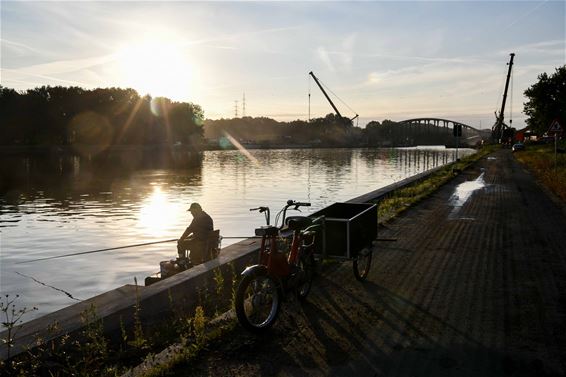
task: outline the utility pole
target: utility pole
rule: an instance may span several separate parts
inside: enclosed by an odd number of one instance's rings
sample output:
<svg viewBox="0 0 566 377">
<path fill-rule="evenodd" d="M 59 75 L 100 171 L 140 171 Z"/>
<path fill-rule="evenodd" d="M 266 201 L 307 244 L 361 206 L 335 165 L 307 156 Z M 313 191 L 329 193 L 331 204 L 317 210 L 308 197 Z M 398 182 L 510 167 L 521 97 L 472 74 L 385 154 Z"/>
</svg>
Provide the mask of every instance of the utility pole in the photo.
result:
<svg viewBox="0 0 566 377">
<path fill-rule="evenodd" d="M 235 118 L 238 118 L 238 100 L 235 100 L 235 104 L 234 108 L 235 112 Z"/>
<path fill-rule="evenodd" d="M 311 94 L 309 89 L 308 98 L 308 121 L 310 124 L 311 118 Z"/>
</svg>

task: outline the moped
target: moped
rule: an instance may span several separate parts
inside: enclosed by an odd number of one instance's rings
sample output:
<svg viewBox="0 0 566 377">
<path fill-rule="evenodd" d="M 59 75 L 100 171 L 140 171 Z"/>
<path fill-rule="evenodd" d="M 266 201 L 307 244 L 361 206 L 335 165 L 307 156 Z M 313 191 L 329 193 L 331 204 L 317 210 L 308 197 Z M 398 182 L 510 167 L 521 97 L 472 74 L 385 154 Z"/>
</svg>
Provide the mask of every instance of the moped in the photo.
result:
<svg viewBox="0 0 566 377">
<path fill-rule="evenodd" d="M 314 255 L 317 233 L 321 231 L 324 223 L 324 216 L 313 218 L 302 216 L 292 216 L 286 217 L 286 212 L 290 208 L 297 210 L 301 207 L 310 206 L 310 203 L 300 202 L 289 200 L 277 215 L 275 221 L 275 225 L 269 225 L 269 207 L 252 208 L 265 214 L 267 225 L 255 229 L 255 235 L 261 237 L 261 243 L 257 264 L 247 267 L 242 273 L 243 277 L 236 293 L 235 307 L 238 320 L 243 327 L 251 332 L 260 333 L 265 331 L 273 325 L 279 313 L 281 304 L 288 293 L 294 292 L 300 300 L 304 300 L 310 292 L 316 267 Z M 290 247 L 285 246 L 290 232 L 292 236 Z M 282 215 L 281 226 L 277 227 L 278 219 Z"/>
</svg>

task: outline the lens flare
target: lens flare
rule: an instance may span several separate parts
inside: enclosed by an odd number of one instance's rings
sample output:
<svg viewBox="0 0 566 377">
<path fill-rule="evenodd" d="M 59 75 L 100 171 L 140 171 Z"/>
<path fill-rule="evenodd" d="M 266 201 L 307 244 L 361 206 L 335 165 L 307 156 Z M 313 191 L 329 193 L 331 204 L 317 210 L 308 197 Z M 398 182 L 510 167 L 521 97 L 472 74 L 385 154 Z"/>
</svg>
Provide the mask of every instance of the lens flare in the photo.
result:
<svg viewBox="0 0 566 377">
<path fill-rule="evenodd" d="M 225 136 L 230 142 L 233 145 L 251 162 L 255 165 L 258 166 L 260 165 L 258 160 L 244 147 L 233 137 L 229 134 L 230 133 L 224 132 Z"/>
<path fill-rule="evenodd" d="M 69 124 L 68 128 L 73 148 L 82 156 L 90 156 L 98 154 L 102 152 L 108 148 L 112 142 L 114 133 L 111 125 L 107 118 L 102 115 L 91 111 L 87 111 L 79 114 L 74 117 Z"/>
</svg>

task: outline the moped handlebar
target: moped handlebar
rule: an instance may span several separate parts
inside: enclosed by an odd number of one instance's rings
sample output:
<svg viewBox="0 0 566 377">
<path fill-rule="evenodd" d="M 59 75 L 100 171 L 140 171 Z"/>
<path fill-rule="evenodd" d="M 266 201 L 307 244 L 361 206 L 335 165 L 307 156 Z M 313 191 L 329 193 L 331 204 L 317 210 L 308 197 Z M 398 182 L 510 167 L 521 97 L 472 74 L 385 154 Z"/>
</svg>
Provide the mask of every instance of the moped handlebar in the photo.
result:
<svg viewBox="0 0 566 377">
<path fill-rule="evenodd" d="M 311 206 L 311 203 L 305 202 L 296 202 L 293 204 L 297 207 L 302 206 L 307 206 L 305 207 Z"/>
<path fill-rule="evenodd" d="M 293 200 L 288 200 L 286 204 L 277 215 L 275 221 L 275 226 L 277 226 L 278 221 L 280 214 L 283 214 L 282 227 L 285 221 L 286 213 L 289 207 L 294 207 L 294 210 L 298 210 L 301 206 L 308 207 L 312 204 L 308 202 L 297 202 Z M 270 225 L 270 211 L 269 207 L 259 206 L 261 207 L 252 208 L 248 210 L 253 211 L 259 211 L 260 213 L 264 213 L 266 220 L 266 225 Z"/>
<path fill-rule="evenodd" d="M 277 214 L 275 222 L 275 223 L 277 227 L 278 220 L 280 215 L 282 214 L 282 219 L 281 228 L 283 227 L 285 223 L 286 213 L 289 208 L 290 207 L 294 207 L 294 210 L 299 210 L 299 207 L 304 206 L 311 206 L 311 203 L 305 202 L 297 202 L 293 200 L 288 200 L 287 203 L 279 213 Z"/>
<path fill-rule="evenodd" d="M 269 211 L 269 208 L 267 207 L 258 207 L 256 208 L 251 208 L 250 211 L 255 211 L 259 210 L 260 213 L 262 213 L 266 211 Z"/>
<path fill-rule="evenodd" d="M 297 202 L 292 200 L 288 200 L 287 203 L 286 207 L 288 208 L 289 207 L 294 206 L 297 208 L 301 206 L 311 206 L 311 203 L 305 202 Z"/>
<path fill-rule="evenodd" d="M 259 211 L 260 213 L 264 213 L 266 221 L 266 225 L 270 225 L 270 212 L 269 207 L 260 206 L 260 207 L 255 208 L 251 208 L 250 211 Z"/>
</svg>

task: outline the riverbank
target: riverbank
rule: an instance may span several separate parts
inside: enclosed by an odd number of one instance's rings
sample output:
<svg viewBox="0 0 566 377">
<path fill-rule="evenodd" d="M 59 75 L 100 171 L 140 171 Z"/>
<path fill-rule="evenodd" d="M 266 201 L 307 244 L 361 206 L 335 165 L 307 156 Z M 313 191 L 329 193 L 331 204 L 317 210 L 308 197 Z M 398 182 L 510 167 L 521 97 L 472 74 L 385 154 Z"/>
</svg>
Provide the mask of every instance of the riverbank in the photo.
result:
<svg viewBox="0 0 566 377">
<path fill-rule="evenodd" d="M 397 242 L 382 242 L 376 247 L 368 282 L 361 284 L 354 279 L 348 263 L 332 265 L 319 276 L 306 304 L 285 303 L 283 314 L 268 337 L 255 337 L 236 326 L 191 357 L 181 352 L 179 357 L 154 370 L 150 375 L 222 376 L 277 375 L 435 376 L 442 375 L 460 376 L 479 375 L 502 376 L 557 376 L 566 374 L 563 351 L 566 347 L 566 304 L 563 293 L 566 286 L 566 263 L 562 256 L 566 233 L 566 215 L 537 185 L 533 177 L 522 169 L 508 150 L 500 150 L 479 161 L 442 188 L 389 222 L 380 231 L 380 237 L 396 238 Z"/>
<path fill-rule="evenodd" d="M 133 314 L 132 309 L 136 304 L 136 302 L 140 302 L 142 307 L 146 307 L 143 301 L 145 297 L 151 297 L 154 293 L 144 291 L 144 287 L 140 287 L 139 291 L 132 286 L 126 286 L 118 296 L 125 298 L 120 301 L 120 307 L 123 307 L 121 316 L 124 316 L 124 324 L 126 319 L 131 322 L 131 319 Z M 208 291 L 215 291 L 218 284 L 218 280 L 220 275 L 215 275 L 213 276 L 211 271 L 209 278 L 210 282 L 206 284 L 208 284 Z M 135 337 L 130 333 L 129 338 L 128 336 L 126 341 L 119 347 L 121 348 L 128 349 L 132 352 L 130 344 L 135 339 L 139 338 L 139 334 Z M 116 326 L 116 330 L 119 331 L 120 323 L 114 321 L 120 319 L 121 322 L 120 316 L 113 315 L 113 319 L 109 323 L 108 319 L 104 319 L 105 327 L 113 326 L 111 324 L 113 321 Z M 109 306 L 114 307 L 115 305 L 111 303 L 100 297 L 98 301 L 92 302 L 103 307 Z M 150 343 L 158 347 L 159 344 L 163 344 L 162 339 L 158 339 L 152 338 L 153 340 L 145 342 L 140 342 L 136 341 L 135 344 L 140 343 L 146 345 Z M 225 290 L 229 291 L 234 289 L 234 276 L 232 271 L 232 278 L 223 276 L 222 278 L 233 283 L 224 288 Z M 83 306 L 75 311 L 77 315 L 84 311 L 88 309 L 88 300 Z M 77 317 L 73 320 L 75 324 L 73 325 L 75 329 L 80 328 L 80 318 Z M 56 315 L 52 318 L 46 318 L 45 322 L 43 327 L 51 325 L 50 320 L 56 319 Z M 160 305 L 163 309 L 167 309 L 168 306 L 166 302 L 161 302 Z M 28 331 L 31 341 L 33 341 L 33 331 Z M 172 319 L 171 322 L 180 321 L 184 323 L 186 319 L 185 320 L 181 319 Z M 69 323 L 69 319 L 61 319 L 60 322 Z M 187 338 L 190 338 L 189 334 L 182 332 L 183 336 Z M 222 255 L 228 257 L 229 253 L 227 254 L 223 251 Z M 205 315 L 210 316 L 211 314 L 208 310 Z M 219 310 L 220 306 L 213 306 Z M 185 330 L 181 331 L 186 331 L 186 326 L 182 326 Z M 101 319 L 96 317 L 90 319 Z M 250 249 L 250 254 L 254 251 Z M 198 271 L 193 271 L 193 273 L 198 273 Z M 112 297 L 108 296 L 108 300 Z M 128 300 L 124 300 L 127 296 Z M 236 266 L 232 266 L 233 268 Z M 143 314 L 144 312 L 140 312 Z M 158 330 L 158 332 L 162 330 Z M 55 339 L 56 337 L 52 337 Z M 79 358 L 80 361 L 80 355 Z"/>
</svg>

